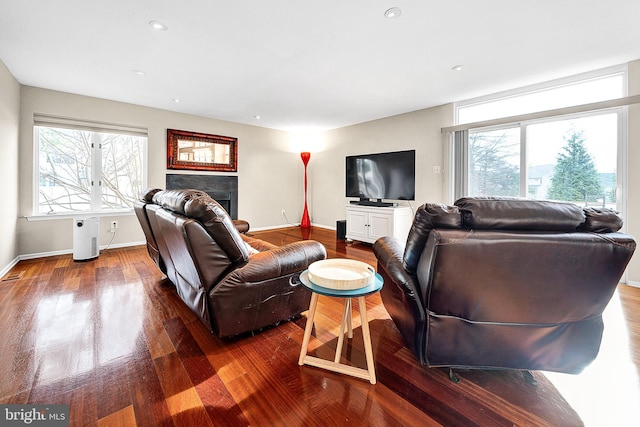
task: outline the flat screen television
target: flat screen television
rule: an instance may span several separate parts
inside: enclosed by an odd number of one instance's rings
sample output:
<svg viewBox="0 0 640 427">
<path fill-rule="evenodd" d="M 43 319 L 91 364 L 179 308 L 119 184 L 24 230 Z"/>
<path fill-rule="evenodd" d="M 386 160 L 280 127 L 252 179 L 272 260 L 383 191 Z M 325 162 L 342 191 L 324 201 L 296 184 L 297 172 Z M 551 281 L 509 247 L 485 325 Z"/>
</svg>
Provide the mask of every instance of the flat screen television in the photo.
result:
<svg viewBox="0 0 640 427">
<path fill-rule="evenodd" d="M 346 156 L 346 197 L 356 197 L 360 200 L 350 203 L 373 206 L 390 206 L 394 204 L 382 200 L 415 200 L 415 150 L 403 151 L 369 154 Z"/>
</svg>

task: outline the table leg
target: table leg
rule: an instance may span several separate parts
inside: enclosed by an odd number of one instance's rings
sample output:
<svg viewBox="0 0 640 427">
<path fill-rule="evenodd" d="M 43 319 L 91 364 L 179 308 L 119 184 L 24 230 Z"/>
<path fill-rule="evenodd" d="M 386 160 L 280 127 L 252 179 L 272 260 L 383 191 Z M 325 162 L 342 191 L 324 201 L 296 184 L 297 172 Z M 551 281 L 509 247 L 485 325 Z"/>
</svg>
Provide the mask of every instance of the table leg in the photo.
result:
<svg viewBox="0 0 640 427">
<path fill-rule="evenodd" d="M 299 359 L 299 365 L 303 365 L 306 356 L 312 330 L 318 299 L 318 293 L 312 293 L 307 320 L 301 351 Z"/>
<path fill-rule="evenodd" d="M 341 355 L 344 339 L 345 326 L 351 318 L 351 298 L 346 298 L 344 304 L 342 319 L 339 332 L 338 339 L 334 361 L 335 363 L 339 363 Z M 349 333 L 351 334 L 350 339 L 352 336 L 351 325 L 349 325 Z"/>
<path fill-rule="evenodd" d="M 348 302 L 348 307 L 349 311 L 347 321 L 348 338 L 352 339 L 353 337 L 352 316 L 352 300 L 351 298 L 347 298 Z"/>
<path fill-rule="evenodd" d="M 369 370 L 370 381 L 371 385 L 376 383 L 376 378 L 370 334 L 367 315 L 366 312 L 366 304 L 364 296 L 358 298 L 361 320 L 361 324 L 363 336 L 363 341 L 364 345 L 367 364 L 368 372 Z"/>
</svg>

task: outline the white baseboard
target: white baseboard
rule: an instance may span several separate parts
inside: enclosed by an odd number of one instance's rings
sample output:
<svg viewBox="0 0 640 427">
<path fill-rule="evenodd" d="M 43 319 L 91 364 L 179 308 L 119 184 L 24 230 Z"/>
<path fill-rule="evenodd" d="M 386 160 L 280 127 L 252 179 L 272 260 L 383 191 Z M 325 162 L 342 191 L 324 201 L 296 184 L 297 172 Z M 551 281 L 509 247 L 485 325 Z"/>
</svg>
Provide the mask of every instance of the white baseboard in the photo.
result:
<svg viewBox="0 0 640 427">
<path fill-rule="evenodd" d="M 118 244 L 106 245 L 101 246 L 100 249 L 101 250 L 118 248 L 131 247 L 135 246 L 146 245 L 146 241 L 142 240 L 144 241 L 132 242 L 122 243 Z"/>
<path fill-rule="evenodd" d="M 283 228 L 292 227 L 297 227 L 300 225 L 298 224 L 282 224 L 280 225 L 271 226 L 259 227 L 250 227 L 249 232 L 250 233 L 253 231 L 265 231 Z"/>
<path fill-rule="evenodd" d="M 19 256 L 19 260 L 24 260 L 40 258 L 69 254 L 70 254 L 74 251 L 71 250 L 61 250 L 57 251 L 53 251 L 37 253 L 25 254 Z"/>
<path fill-rule="evenodd" d="M 14 267 L 20 260 L 24 260 L 40 258 L 70 254 L 73 254 L 73 249 L 65 249 L 65 250 L 42 252 L 38 253 L 24 254 L 20 255 L 1 271 L 0 277 L 7 273 L 10 269 Z M 107 245 L 100 246 L 100 251 L 107 249 L 128 247 L 144 245 L 146 244 L 146 241 L 140 241 L 138 242 L 130 242 L 117 244 Z"/>
<path fill-rule="evenodd" d="M 635 281 L 631 281 L 627 280 L 626 283 L 628 285 L 633 287 L 640 288 L 640 282 Z"/>
<path fill-rule="evenodd" d="M 330 226 L 319 224 L 311 224 L 315 227 L 331 230 L 335 231 L 336 229 L 336 227 L 334 226 Z"/>
</svg>

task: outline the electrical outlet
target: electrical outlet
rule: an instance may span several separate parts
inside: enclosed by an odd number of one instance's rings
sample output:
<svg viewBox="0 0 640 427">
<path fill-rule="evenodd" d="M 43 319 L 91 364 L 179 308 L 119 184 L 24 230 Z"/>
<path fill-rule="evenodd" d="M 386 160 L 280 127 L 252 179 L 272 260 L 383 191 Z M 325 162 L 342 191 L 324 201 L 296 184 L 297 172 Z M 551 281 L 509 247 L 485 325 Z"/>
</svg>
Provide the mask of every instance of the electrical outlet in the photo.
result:
<svg viewBox="0 0 640 427">
<path fill-rule="evenodd" d="M 117 220 L 113 220 L 112 222 L 111 220 L 111 227 L 110 231 L 113 233 L 115 233 L 115 232 L 118 227 L 118 222 Z"/>
<path fill-rule="evenodd" d="M 284 216 L 286 216 L 286 212 L 285 209 L 282 209 L 281 214 Z"/>
</svg>

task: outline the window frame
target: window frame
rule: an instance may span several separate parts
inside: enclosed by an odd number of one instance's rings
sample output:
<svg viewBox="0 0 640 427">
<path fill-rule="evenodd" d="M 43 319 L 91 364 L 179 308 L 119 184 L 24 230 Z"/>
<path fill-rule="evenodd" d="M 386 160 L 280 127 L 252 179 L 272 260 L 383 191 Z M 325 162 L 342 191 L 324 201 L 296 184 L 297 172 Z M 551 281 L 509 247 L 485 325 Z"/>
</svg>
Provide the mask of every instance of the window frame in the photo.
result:
<svg viewBox="0 0 640 427">
<path fill-rule="evenodd" d="M 626 154 L 626 137 L 625 128 L 627 107 L 616 107 L 607 109 L 556 116 L 510 124 L 482 127 L 469 129 L 468 134 L 476 133 L 480 131 L 484 132 L 516 128 L 520 128 L 520 183 L 519 196 L 528 198 L 528 175 L 527 162 L 528 164 L 527 130 L 529 126 L 554 122 L 559 121 L 574 120 L 609 114 L 616 114 L 617 118 L 616 169 L 617 182 L 616 189 L 616 200 L 619 208 L 622 212 L 625 205 L 626 195 L 626 163 L 622 154 Z M 468 191 L 469 185 L 469 179 L 468 172 L 465 172 L 465 178 L 467 181 L 464 185 L 465 190 Z M 469 149 L 467 140 L 466 149 Z M 468 152 L 465 156 L 469 156 Z"/>
<path fill-rule="evenodd" d="M 130 216 L 133 212 L 133 208 L 102 209 L 101 199 L 102 195 L 102 185 L 92 185 L 91 194 L 90 209 L 79 211 L 40 213 L 39 208 L 40 164 L 40 144 L 38 127 L 80 130 L 101 133 L 106 133 L 137 136 L 143 138 L 141 158 L 142 164 L 141 176 L 142 180 L 141 188 L 146 188 L 148 171 L 148 152 L 149 142 L 148 129 L 143 127 L 85 120 L 40 114 L 34 114 L 34 119 L 32 127 L 33 137 L 33 158 L 32 205 L 31 209 L 32 214 L 26 217 L 29 221 L 36 220 L 59 219 L 91 216 L 95 217 L 110 216 Z M 89 178 L 95 182 L 101 182 L 103 170 L 101 148 L 94 147 L 91 152 L 91 174 Z"/>
<path fill-rule="evenodd" d="M 493 119 L 486 120 L 488 126 L 472 126 L 481 122 L 471 124 L 467 126 L 463 123 L 459 123 L 459 110 L 467 106 L 496 101 L 509 97 L 523 96 L 531 93 L 554 89 L 560 87 L 615 75 L 622 75 L 622 96 L 627 97 L 628 74 L 626 65 L 619 65 L 542 83 L 480 97 L 454 103 L 454 114 L 456 126 L 442 130 L 451 132 L 449 156 L 450 160 L 450 183 L 448 193 L 452 203 L 459 195 L 460 179 L 468 180 L 468 171 L 461 171 L 455 168 L 460 164 L 455 151 L 461 147 L 460 141 L 456 139 L 459 132 L 471 133 L 480 130 L 492 130 L 499 128 L 521 126 L 521 171 L 521 194 L 527 195 L 526 176 L 526 129 L 528 125 L 587 116 L 616 112 L 618 116 L 617 167 L 617 184 L 616 191 L 617 209 L 625 218 L 628 191 L 627 178 L 627 167 L 628 139 L 627 135 L 628 121 L 628 107 L 625 99 L 621 99 L 617 105 L 604 108 L 557 114 L 559 110 L 572 110 L 575 105 L 549 111 L 550 115 L 543 112 L 533 112 L 515 116 L 521 120 L 508 121 L 508 117 L 497 117 Z M 468 138 L 462 145 L 468 151 Z M 464 189 L 468 192 L 468 183 L 464 183 Z M 528 115 L 532 117 L 528 119 L 521 119 Z M 462 155 L 468 159 L 468 152 Z M 602 104 L 606 104 L 608 100 L 603 100 Z M 499 124 L 488 124 L 492 122 L 499 122 Z"/>
</svg>

